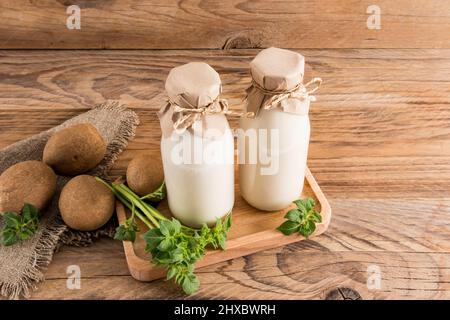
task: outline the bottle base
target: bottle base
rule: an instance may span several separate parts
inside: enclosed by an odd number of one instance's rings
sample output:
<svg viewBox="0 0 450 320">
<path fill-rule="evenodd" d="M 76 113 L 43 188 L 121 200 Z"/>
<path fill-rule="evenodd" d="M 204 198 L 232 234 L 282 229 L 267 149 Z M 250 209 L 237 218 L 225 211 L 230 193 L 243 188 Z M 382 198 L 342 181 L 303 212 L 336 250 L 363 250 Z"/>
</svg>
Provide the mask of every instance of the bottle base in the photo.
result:
<svg viewBox="0 0 450 320">
<path fill-rule="evenodd" d="M 242 195 L 243 199 L 251 206 L 259 210 L 267 212 L 279 211 L 285 209 L 290 206 L 295 199 L 291 201 L 276 203 L 268 204 L 270 203 L 263 204 L 259 202 L 256 202 L 246 198 L 246 197 Z"/>
</svg>

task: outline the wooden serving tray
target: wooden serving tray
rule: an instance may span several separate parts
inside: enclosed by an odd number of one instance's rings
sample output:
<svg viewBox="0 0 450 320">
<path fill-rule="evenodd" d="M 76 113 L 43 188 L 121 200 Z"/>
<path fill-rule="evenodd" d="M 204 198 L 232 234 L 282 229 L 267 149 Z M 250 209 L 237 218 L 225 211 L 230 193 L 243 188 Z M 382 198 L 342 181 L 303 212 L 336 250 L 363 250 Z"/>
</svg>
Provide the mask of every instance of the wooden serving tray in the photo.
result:
<svg viewBox="0 0 450 320">
<path fill-rule="evenodd" d="M 210 265 L 250 254 L 267 249 L 285 245 L 306 239 L 298 234 L 286 236 L 275 229 L 284 221 L 284 214 L 295 205 L 280 211 L 270 212 L 264 212 L 250 206 L 240 195 L 236 184 L 235 189 L 236 199 L 233 211 L 233 223 L 228 235 L 227 250 L 209 250 L 204 258 L 196 264 L 197 268 Z M 123 242 L 127 262 L 131 275 L 139 281 L 150 281 L 165 277 L 166 271 L 162 267 L 157 267 L 150 263 L 151 256 L 145 252 L 145 242 L 140 236 L 149 229 L 141 222 L 139 226 L 140 230 L 134 243 L 127 241 Z M 318 224 L 313 236 L 321 235 L 328 228 L 331 218 L 331 209 L 328 202 L 308 168 L 306 168 L 305 183 L 301 198 L 310 197 L 314 198 L 316 202 L 316 209 L 322 214 L 322 223 Z M 121 224 L 130 213 L 121 203 L 116 202 L 116 213 Z M 167 201 L 163 201 L 157 209 L 170 217 Z"/>
</svg>

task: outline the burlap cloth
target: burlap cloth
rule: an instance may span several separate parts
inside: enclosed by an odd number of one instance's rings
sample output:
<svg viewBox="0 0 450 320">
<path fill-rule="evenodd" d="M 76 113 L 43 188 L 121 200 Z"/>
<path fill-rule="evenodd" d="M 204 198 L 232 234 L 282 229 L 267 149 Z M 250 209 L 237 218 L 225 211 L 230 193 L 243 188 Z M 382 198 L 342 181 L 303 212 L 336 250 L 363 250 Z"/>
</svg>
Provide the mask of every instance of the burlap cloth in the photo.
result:
<svg viewBox="0 0 450 320">
<path fill-rule="evenodd" d="M 84 246 L 89 244 L 96 238 L 102 235 L 112 236 L 115 225 L 113 219 L 105 226 L 95 232 L 77 232 L 68 228 L 62 221 L 58 211 L 58 201 L 60 190 L 69 181 L 71 177 L 58 176 L 57 191 L 51 205 L 41 213 L 40 225 L 35 235 L 27 241 L 8 247 L 0 246 L 0 295 L 12 299 L 23 297 L 28 298 L 38 282 L 44 279 L 43 271 L 51 261 L 54 253 L 61 244 Z M 0 150 L 0 174 L 13 164 L 27 160 L 41 160 L 44 147 L 49 137 L 55 132 L 61 129 L 77 123 L 91 123 L 98 129 L 108 145 L 106 155 L 102 162 L 89 173 L 103 178 L 108 179 L 107 171 L 134 136 L 135 130 L 139 122 L 138 116 L 132 111 L 120 105 L 116 102 L 108 102 L 94 108 L 89 111 L 71 119 L 58 126 Z"/>
</svg>

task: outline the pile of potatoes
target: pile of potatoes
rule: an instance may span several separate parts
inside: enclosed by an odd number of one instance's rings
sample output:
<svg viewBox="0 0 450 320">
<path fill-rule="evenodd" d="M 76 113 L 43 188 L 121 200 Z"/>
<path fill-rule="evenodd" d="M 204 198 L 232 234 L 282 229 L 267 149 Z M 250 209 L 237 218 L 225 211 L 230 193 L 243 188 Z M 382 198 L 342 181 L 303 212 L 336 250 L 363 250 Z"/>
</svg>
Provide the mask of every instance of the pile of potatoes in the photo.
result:
<svg viewBox="0 0 450 320">
<path fill-rule="evenodd" d="M 42 210 L 50 203 L 55 193 L 57 177 L 55 173 L 66 176 L 75 176 L 64 186 L 59 199 L 59 206 L 62 218 L 69 227 L 82 231 L 89 231 L 97 229 L 104 225 L 112 216 L 114 209 L 114 196 L 110 189 L 90 175 L 81 175 L 96 167 L 104 158 L 106 151 L 106 143 L 95 127 L 90 124 L 76 124 L 55 133 L 48 141 L 43 152 L 43 161 L 27 161 L 16 164 L 7 169 L 0 177 L 0 213 L 11 211 L 19 214 L 25 202 L 29 203 Z"/>
<path fill-rule="evenodd" d="M 25 203 L 29 203 L 42 210 L 50 203 L 56 191 L 57 174 L 74 177 L 64 186 L 61 192 L 58 203 L 61 215 L 65 223 L 73 229 L 81 231 L 93 231 L 103 226 L 111 217 L 114 211 L 115 197 L 111 190 L 92 176 L 84 174 L 94 168 L 103 160 L 106 152 L 106 143 L 95 127 L 90 124 L 76 124 L 55 133 L 48 141 L 43 152 L 43 161 L 25 161 L 12 166 L 5 171 L 0 177 L 0 214 L 9 211 L 19 213 Z M 160 155 L 144 153 L 134 158 L 130 163 L 127 170 L 127 184 L 138 196 L 143 196 L 152 192 L 160 186 L 164 179 L 162 164 Z"/>
</svg>

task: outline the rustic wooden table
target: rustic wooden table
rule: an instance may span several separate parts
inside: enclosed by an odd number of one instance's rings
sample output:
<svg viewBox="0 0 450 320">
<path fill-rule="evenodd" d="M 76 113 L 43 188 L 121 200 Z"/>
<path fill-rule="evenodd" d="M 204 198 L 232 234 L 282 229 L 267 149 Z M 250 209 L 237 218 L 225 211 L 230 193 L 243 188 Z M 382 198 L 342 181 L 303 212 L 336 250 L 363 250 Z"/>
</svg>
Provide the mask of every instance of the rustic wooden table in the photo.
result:
<svg viewBox="0 0 450 320">
<path fill-rule="evenodd" d="M 330 202 L 333 212 L 333 218 L 329 231 L 317 238 L 226 262 L 198 270 L 202 288 L 192 298 L 286 299 L 325 298 L 328 292 L 336 288 L 349 287 L 359 292 L 363 299 L 380 298 L 450 298 L 450 112 L 450 50 L 331 49 L 327 50 L 306 50 L 301 50 L 307 61 L 306 78 L 322 76 L 324 83 L 311 110 L 312 135 L 308 164 Z M 0 148 L 51 127 L 107 99 L 120 99 L 139 114 L 141 122 L 135 139 L 120 157 L 112 173 L 117 176 L 123 173 L 129 160 L 143 150 L 159 148 L 159 126 L 155 112 L 164 102 L 164 81 L 170 67 L 193 60 L 202 60 L 211 64 L 221 74 L 225 96 L 235 108 L 240 108 L 245 89 L 249 82 L 248 64 L 257 50 L 150 51 L 0 51 Z M 64 247 L 56 254 L 46 274 L 46 281 L 40 284 L 33 298 L 183 298 L 178 289 L 163 281 L 140 283 L 129 276 L 121 242 L 102 238 L 89 248 Z M 66 268 L 73 264 L 81 266 L 81 290 L 69 290 L 66 286 Z M 379 269 L 381 278 L 379 290 L 367 285 L 368 276 Z"/>
<path fill-rule="evenodd" d="M 120 157 L 111 173 L 116 176 L 122 174 L 131 158 L 143 150 L 159 148 L 159 125 L 155 112 L 165 101 L 164 82 L 170 68 L 194 60 L 207 61 L 221 74 L 224 92 L 234 109 L 241 109 L 244 90 L 250 82 L 248 64 L 259 48 L 273 46 L 296 49 L 306 56 L 306 80 L 318 75 L 325 80 L 310 111 L 312 131 L 308 165 L 331 203 L 333 218 L 329 231 L 320 237 L 197 270 L 203 286 L 192 298 L 287 299 L 323 299 L 336 288 L 352 288 L 364 299 L 450 298 L 450 3 L 442 0 L 412 1 L 377 0 L 376 4 L 364 0 L 292 1 L 140 0 L 56 1 L 3 0 L 0 4 L 0 148 L 56 125 L 107 99 L 120 100 L 139 114 L 141 122 L 135 139 Z M 176 287 L 162 280 L 146 283 L 135 281 L 128 272 L 121 242 L 102 238 L 89 248 L 63 247 L 55 256 L 33 298 L 130 298 L 184 298 Z M 66 286 L 68 265 L 81 266 L 81 290 L 69 290 Z M 74 11 L 65 11 L 72 3 L 80 6 L 81 29 L 67 28 L 66 20 Z M 332 297 L 353 296 L 344 289 Z M 135 49 L 131 50 L 100 50 L 96 49 Z"/>
</svg>

